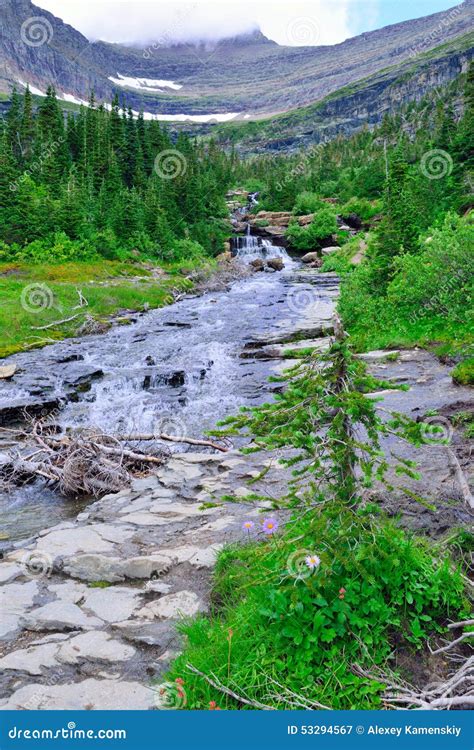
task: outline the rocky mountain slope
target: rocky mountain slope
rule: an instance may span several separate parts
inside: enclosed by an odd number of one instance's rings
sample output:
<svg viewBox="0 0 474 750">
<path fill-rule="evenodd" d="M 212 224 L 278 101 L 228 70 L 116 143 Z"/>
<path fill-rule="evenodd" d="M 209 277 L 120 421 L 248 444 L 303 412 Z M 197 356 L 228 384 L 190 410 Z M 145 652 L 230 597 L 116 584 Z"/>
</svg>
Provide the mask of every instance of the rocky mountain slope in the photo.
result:
<svg viewBox="0 0 474 750">
<path fill-rule="evenodd" d="M 450 10 L 366 33 L 334 46 L 306 47 L 279 46 L 258 32 L 208 45 L 166 45 L 162 39 L 142 50 L 101 42 L 90 43 L 83 35 L 48 12 L 37 7 L 28 0 L 3 0 L 0 4 L 0 22 L 2 30 L 0 45 L 0 90 L 7 94 L 14 84 L 29 82 L 38 96 L 52 82 L 65 100 L 74 103 L 87 100 L 92 88 L 100 100 L 110 100 L 116 90 L 121 93 L 123 101 L 137 109 L 162 116 L 196 115 L 203 121 L 211 114 L 252 120 L 319 102 L 336 91 L 371 77 L 383 77 L 386 69 L 401 74 L 415 61 L 441 45 L 452 44 L 459 51 L 458 41 L 472 31 L 474 15 L 474 0 L 468 0 Z M 459 60 L 452 65 L 453 73 L 464 63 Z"/>
<path fill-rule="evenodd" d="M 448 97 L 453 102 L 456 113 L 460 114 L 462 107 L 463 79 L 460 74 L 465 73 L 470 62 L 474 57 L 474 33 L 469 33 L 401 65 L 388 68 L 353 85 L 347 86 L 311 105 L 294 109 L 286 113 L 252 122 L 227 123 L 220 125 L 214 134 L 226 146 L 235 145 L 241 154 L 252 154 L 266 152 L 295 151 L 322 143 L 339 135 L 349 135 L 365 126 L 372 127 L 381 123 L 384 115 L 402 112 L 408 103 L 419 102 L 425 98 Z"/>
</svg>

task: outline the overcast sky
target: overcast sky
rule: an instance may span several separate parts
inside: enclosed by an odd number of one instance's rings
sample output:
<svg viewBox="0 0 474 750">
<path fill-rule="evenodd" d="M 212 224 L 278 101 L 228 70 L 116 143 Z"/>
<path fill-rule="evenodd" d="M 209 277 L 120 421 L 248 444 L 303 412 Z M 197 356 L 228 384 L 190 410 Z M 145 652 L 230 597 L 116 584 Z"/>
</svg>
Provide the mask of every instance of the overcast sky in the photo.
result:
<svg viewBox="0 0 474 750">
<path fill-rule="evenodd" d="M 389 24 L 434 13 L 458 4 L 458 0 L 293 0 L 188 0 L 77 0 L 33 0 L 37 6 L 48 10 L 69 23 L 89 38 L 117 42 L 144 43 L 158 39 L 162 42 L 218 39 L 260 28 L 265 35 L 281 44 L 300 45 L 334 44 L 354 35 Z"/>
</svg>

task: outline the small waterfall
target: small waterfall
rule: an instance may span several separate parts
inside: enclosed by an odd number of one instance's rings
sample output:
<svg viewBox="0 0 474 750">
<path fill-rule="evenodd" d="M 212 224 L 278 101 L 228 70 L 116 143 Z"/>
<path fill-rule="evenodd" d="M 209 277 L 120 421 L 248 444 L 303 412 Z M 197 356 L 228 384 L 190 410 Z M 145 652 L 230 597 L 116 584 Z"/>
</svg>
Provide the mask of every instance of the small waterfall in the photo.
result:
<svg viewBox="0 0 474 750">
<path fill-rule="evenodd" d="M 256 192 L 248 195 L 248 199 L 250 206 L 258 205 L 258 202 L 257 197 L 259 194 L 260 193 Z"/>
<path fill-rule="evenodd" d="M 279 246 L 273 245 L 270 240 L 255 236 L 250 235 L 250 225 L 248 225 L 246 235 L 232 238 L 232 251 L 235 256 L 243 261 L 248 263 L 256 259 L 260 259 L 281 258 L 285 263 L 292 264 L 292 260 L 284 248 Z"/>
</svg>

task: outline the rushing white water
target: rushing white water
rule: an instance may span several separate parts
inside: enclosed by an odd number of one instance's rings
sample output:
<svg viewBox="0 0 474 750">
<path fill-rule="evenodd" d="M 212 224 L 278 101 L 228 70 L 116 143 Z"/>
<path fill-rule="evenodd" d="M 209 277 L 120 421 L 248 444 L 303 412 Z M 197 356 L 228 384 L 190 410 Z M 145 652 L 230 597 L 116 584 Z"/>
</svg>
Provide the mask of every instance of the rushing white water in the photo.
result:
<svg viewBox="0 0 474 750">
<path fill-rule="evenodd" d="M 226 292 L 208 293 L 200 297 L 189 297 L 171 306 L 136 315 L 136 321 L 126 327 L 116 327 L 104 334 L 66 340 L 44 348 L 14 355 L 4 362 L 17 364 L 17 374 L 9 381 L 0 381 L 0 407 L 33 403 L 37 400 L 59 399 L 61 406 L 51 419 L 68 429 L 98 428 L 109 433 L 158 432 L 200 437 L 220 419 L 246 405 L 252 405 L 271 398 L 274 387 L 267 379 L 275 370 L 275 362 L 240 357 L 246 345 L 255 340 L 264 341 L 276 334 L 287 335 L 299 330 L 305 332 L 331 316 L 335 290 L 323 276 L 317 279 L 317 307 L 315 311 L 315 278 L 291 260 L 284 249 L 273 246 L 269 241 L 249 236 L 237 239 L 236 253 L 246 262 L 253 257 L 282 257 L 286 267 L 279 273 L 259 273 L 235 284 Z M 38 481 L 26 488 L 17 487 L 0 497 L 0 528 L 12 539 L 23 537 L 77 513 L 77 505 L 65 500 Z M 79 381 L 86 385 L 76 390 Z"/>
<path fill-rule="evenodd" d="M 234 254 L 243 262 L 248 263 L 256 259 L 262 259 L 267 260 L 271 258 L 281 258 L 286 267 L 290 268 L 294 266 L 294 262 L 288 254 L 285 248 L 275 245 L 269 240 L 259 237 L 250 234 L 250 225 L 248 225 L 246 235 L 233 238 L 232 244 Z"/>
</svg>

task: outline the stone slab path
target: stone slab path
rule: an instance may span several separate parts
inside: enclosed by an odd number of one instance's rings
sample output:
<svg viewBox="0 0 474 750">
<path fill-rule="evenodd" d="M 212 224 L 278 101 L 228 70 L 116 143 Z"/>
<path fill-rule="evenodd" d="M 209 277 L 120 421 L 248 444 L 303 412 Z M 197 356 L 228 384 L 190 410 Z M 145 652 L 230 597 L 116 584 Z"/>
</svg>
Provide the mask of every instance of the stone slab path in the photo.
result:
<svg viewBox="0 0 474 750">
<path fill-rule="evenodd" d="M 95 502 L 73 522 L 65 522 L 41 532 L 33 542 L 8 552 L 0 563 L 0 694 L 8 697 L 0 705 L 0 709 L 156 709 L 160 678 L 179 648 L 176 621 L 208 610 L 210 579 L 216 555 L 226 542 L 245 539 L 242 522 L 253 519 L 256 530 L 265 516 L 265 503 L 244 504 L 238 499 L 250 493 L 245 483 L 260 472 L 265 464 L 234 453 L 223 454 L 187 453 L 175 456 L 154 475 L 135 480 L 131 488 Z M 276 497 L 280 493 L 284 475 L 278 470 L 265 477 L 265 490 Z M 218 503 L 223 494 L 234 496 L 236 503 Z"/>
</svg>

